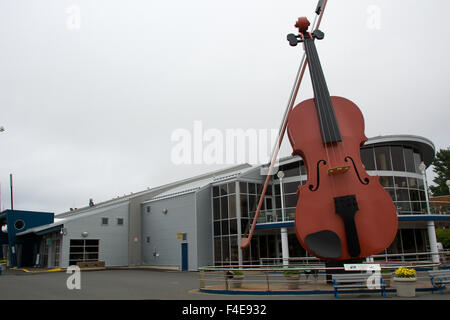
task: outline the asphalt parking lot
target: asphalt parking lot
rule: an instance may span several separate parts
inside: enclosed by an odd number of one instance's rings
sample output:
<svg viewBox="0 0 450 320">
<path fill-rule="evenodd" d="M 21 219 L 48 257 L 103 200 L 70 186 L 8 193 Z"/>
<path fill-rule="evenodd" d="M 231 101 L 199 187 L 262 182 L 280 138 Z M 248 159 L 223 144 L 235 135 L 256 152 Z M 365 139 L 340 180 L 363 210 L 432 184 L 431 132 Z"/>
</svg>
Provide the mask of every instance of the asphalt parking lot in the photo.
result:
<svg viewBox="0 0 450 320">
<path fill-rule="evenodd" d="M 334 300 L 334 295 L 247 295 L 241 296 L 202 293 L 198 291 L 199 283 L 197 272 L 187 272 L 152 270 L 105 270 L 101 271 L 81 271 L 80 288 L 68 289 L 67 282 L 71 275 L 64 272 L 57 272 L 33 274 L 18 272 L 12 273 L 8 272 L 0 276 L 0 300 L 237 300 Z M 399 299 L 391 294 L 386 298 L 382 298 L 377 295 L 366 294 L 360 295 L 350 294 L 341 296 L 339 300 L 357 299 L 366 300 L 379 299 L 392 300 Z M 449 289 L 444 295 L 428 292 L 419 292 L 414 299 L 423 300 L 450 300 Z"/>
</svg>

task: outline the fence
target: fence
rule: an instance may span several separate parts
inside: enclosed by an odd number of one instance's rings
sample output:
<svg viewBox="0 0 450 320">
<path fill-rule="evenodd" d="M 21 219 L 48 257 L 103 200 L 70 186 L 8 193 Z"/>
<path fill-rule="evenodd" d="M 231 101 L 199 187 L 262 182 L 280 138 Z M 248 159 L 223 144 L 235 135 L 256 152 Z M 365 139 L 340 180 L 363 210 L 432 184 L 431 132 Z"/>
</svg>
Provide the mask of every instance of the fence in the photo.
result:
<svg viewBox="0 0 450 320">
<path fill-rule="evenodd" d="M 277 265 L 251 266 L 221 267 L 204 267 L 199 269 L 199 274 L 200 290 L 223 293 L 242 292 L 250 294 L 255 292 L 272 293 L 292 293 L 296 292 L 311 293 L 331 293 L 333 289 L 331 282 L 331 275 L 345 272 L 343 268 L 332 268 L 319 264 L 309 266 L 281 267 Z M 394 270 L 401 266 L 407 266 L 416 268 L 417 272 L 417 287 L 420 289 L 431 289 L 431 285 L 426 270 L 438 267 L 440 264 L 424 263 L 414 263 L 394 265 L 381 265 L 382 271 L 375 276 L 383 278 L 388 289 L 393 287 L 392 280 Z M 377 281 L 375 277 L 373 281 Z"/>
<path fill-rule="evenodd" d="M 412 265 L 420 263 L 421 264 L 433 264 L 432 256 L 434 254 L 430 252 L 417 252 L 415 253 L 382 254 L 372 256 L 366 260 L 367 262 L 384 264 L 387 268 L 390 265 Z M 287 259 L 289 265 L 299 266 L 318 265 L 325 265 L 322 261 L 315 257 L 307 256 L 305 257 L 293 257 Z M 283 258 L 259 258 L 260 265 L 283 265 Z M 450 262 L 450 250 L 439 250 L 440 263 L 445 265 Z"/>
<path fill-rule="evenodd" d="M 307 257 L 288 258 L 288 265 L 283 265 L 283 258 L 260 258 L 260 265 L 220 266 L 199 268 L 200 289 L 208 290 L 243 291 L 284 292 L 297 291 L 326 292 L 331 290 L 330 280 L 331 274 L 345 272 L 343 267 L 327 267 L 324 262 L 315 257 Z M 365 263 L 379 264 L 381 268 L 381 275 L 389 287 L 393 272 L 400 267 L 409 267 L 417 269 L 417 280 L 422 288 L 431 288 L 429 278 L 426 271 L 446 264 L 450 255 L 450 250 L 440 252 L 441 264 L 432 263 L 432 252 L 375 255 L 367 259 Z"/>
</svg>

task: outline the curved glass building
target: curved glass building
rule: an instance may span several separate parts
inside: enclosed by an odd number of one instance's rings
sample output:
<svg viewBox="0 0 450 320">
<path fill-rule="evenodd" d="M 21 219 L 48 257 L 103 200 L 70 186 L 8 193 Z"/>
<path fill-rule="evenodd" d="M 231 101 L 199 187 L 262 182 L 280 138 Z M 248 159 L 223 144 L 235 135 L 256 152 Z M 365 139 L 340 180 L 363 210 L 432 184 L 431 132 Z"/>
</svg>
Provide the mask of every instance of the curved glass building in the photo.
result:
<svg viewBox="0 0 450 320">
<path fill-rule="evenodd" d="M 277 175 L 273 176 L 259 216 L 255 234 L 248 249 L 239 250 L 240 238 L 246 235 L 255 213 L 262 189 L 265 176 L 261 176 L 261 167 L 253 168 L 228 179 L 214 184 L 212 188 L 213 229 L 214 243 L 214 265 L 241 264 L 258 264 L 265 260 L 279 262 L 282 257 L 282 233 L 287 231 L 288 257 L 304 257 L 308 254 L 299 244 L 294 229 L 294 219 L 298 196 L 296 192 L 299 184 L 305 184 L 307 178 L 303 160 L 297 156 L 281 159 L 279 169 L 285 174 L 281 182 Z M 425 191 L 424 176 L 419 167 L 422 161 L 427 167 L 431 165 L 435 155 L 435 146 L 431 141 L 423 137 L 408 135 L 397 135 L 371 138 L 361 149 L 361 157 L 368 174 L 380 177 L 381 183 L 390 194 L 396 206 L 399 219 L 399 231 L 393 244 L 383 254 L 397 254 L 430 252 L 430 244 L 427 226 L 430 220 L 438 224 L 448 224 L 448 215 L 429 213 Z"/>
</svg>

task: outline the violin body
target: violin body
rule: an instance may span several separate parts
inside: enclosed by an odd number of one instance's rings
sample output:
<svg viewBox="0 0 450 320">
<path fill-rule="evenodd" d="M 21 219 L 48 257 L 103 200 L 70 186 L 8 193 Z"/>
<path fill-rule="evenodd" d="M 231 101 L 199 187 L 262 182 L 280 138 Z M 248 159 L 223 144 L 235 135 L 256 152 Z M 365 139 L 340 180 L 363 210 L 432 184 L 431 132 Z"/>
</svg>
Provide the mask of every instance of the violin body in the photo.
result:
<svg viewBox="0 0 450 320">
<path fill-rule="evenodd" d="M 295 231 L 302 246 L 311 254 L 325 260 L 340 261 L 367 257 L 381 252 L 391 245 L 397 234 L 398 220 L 395 206 L 390 196 L 380 183 L 379 178 L 368 175 L 361 161 L 360 148 L 367 140 L 364 131 L 364 118 L 359 108 L 348 99 L 332 96 L 331 100 L 341 137 L 340 142 L 324 143 L 323 134 L 316 120 L 320 118 L 314 99 L 306 100 L 294 108 L 288 118 L 288 136 L 293 149 L 293 154 L 301 156 L 305 163 L 308 179 L 306 184 L 298 188 L 299 197 L 295 217 Z"/>
</svg>

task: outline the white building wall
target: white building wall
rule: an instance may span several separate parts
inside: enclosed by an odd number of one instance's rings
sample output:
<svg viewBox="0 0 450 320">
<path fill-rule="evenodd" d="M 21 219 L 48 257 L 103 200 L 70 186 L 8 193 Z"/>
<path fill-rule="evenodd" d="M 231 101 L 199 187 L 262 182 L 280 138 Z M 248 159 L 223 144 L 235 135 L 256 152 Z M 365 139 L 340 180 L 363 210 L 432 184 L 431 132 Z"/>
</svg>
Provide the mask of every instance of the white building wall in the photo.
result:
<svg viewBox="0 0 450 320">
<path fill-rule="evenodd" d="M 70 239 L 99 239 L 99 261 L 105 261 L 106 266 L 124 266 L 128 265 L 128 235 L 129 201 L 122 202 L 103 207 L 89 209 L 85 214 L 81 213 L 72 219 L 69 218 L 63 225 L 67 232 L 63 237 L 61 251 L 61 267 L 68 267 L 69 261 Z M 108 225 L 102 225 L 102 217 L 108 218 Z M 118 217 L 123 219 L 123 225 L 118 225 L 117 221 Z M 85 232 L 89 233 L 85 238 L 82 234 Z"/>
</svg>

